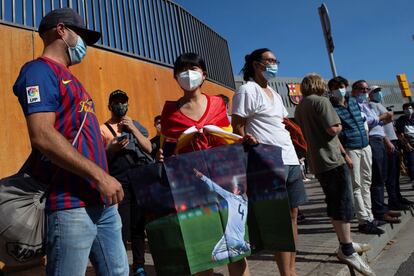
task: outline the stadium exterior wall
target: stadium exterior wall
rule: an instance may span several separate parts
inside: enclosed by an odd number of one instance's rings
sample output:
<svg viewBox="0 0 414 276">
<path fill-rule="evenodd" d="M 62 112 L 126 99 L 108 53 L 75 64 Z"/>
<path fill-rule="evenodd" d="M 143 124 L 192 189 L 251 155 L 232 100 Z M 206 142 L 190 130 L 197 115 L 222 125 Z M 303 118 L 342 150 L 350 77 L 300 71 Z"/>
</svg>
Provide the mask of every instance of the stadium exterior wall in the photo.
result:
<svg viewBox="0 0 414 276">
<path fill-rule="evenodd" d="M 370 86 L 375 85 L 381 86 L 384 96 L 384 105 L 392 110 L 398 117 L 402 112 L 402 103 L 408 102 L 408 98 L 402 97 L 400 89 L 397 81 L 389 81 L 367 80 L 367 81 Z M 289 113 L 289 117 L 294 117 L 294 113 L 296 105 L 293 104 L 289 98 L 288 93 L 288 87 L 287 85 L 292 83 L 299 84 L 302 80 L 302 78 L 294 77 L 277 77 L 270 80 L 269 84 L 275 91 L 281 95 L 284 104 Z M 238 89 L 244 82 L 240 75 L 235 76 L 235 81 L 236 89 Z M 411 91 L 414 91 L 414 85 L 410 85 Z M 357 80 L 349 80 L 350 85 Z"/>
<path fill-rule="evenodd" d="M 98 119 L 102 123 L 111 115 L 107 107 L 108 96 L 110 92 L 116 89 L 121 89 L 127 92 L 130 98 L 128 115 L 142 123 L 150 131 L 150 137 L 154 136 L 153 117 L 160 114 L 165 101 L 178 99 L 182 95 L 182 91 L 174 79 L 171 68 L 159 65 L 102 49 L 89 47 L 87 56 L 81 64 L 71 67 L 71 71 L 83 84 L 94 100 Z M 0 105 L 0 124 L 3 129 L 3 136 L 0 140 L 0 178 L 16 172 L 26 159 L 31 149 L 25 120 L 17 99 L 12 91 L 12 86 L 18 75 L 20 69 L 23 64 L 41 55 L 43 46 L 37 32 L 0 24 L 0 36 L 3 43 L 0 52 Z M 234 91 L 211 81 L 206 81 L 203 85 L 203 91 L 211 95 L 224 94 L 231 98 Z"/>
</svg>

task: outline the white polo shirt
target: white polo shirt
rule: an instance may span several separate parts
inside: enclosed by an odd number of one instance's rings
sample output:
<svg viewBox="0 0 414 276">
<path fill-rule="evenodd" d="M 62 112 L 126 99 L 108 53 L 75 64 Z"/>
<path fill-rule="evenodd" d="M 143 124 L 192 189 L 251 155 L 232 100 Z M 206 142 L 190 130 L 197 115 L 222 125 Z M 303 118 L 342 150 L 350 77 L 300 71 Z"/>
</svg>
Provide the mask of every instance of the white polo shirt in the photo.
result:
<svg viewBox="0 0 414 276">
<path fill-rule="evenodd" d="M 283 104 L 281 96 L 277 93 L 269 86 L 268 87 L 271 91 L 273 95 L 273 101 L 268 97 L 263 89 L 254 81 L 249 81 L 240 87 L 233 97 L 232 106 L 232 113 L 239 116 L 247 119 L 245 131 L 258 139 L 260 143 L 278 146 L 282 148 L 282 159 L 285 165 L 300 165 L 289 133 L 285 128 L 282 120 L 289 114 Z"/>
</svg>

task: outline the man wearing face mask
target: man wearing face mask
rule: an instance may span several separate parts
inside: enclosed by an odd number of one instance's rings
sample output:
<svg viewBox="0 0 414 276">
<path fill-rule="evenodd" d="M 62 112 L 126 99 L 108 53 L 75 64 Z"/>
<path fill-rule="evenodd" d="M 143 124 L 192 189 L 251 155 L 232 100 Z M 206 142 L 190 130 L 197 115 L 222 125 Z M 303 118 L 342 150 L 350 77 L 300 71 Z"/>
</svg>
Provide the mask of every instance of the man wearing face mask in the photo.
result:
<svg viewBox="0 0 414 276">
<path fill-rule="evenodd" d="M 121 184 L 107 173 L 107 162 L 104 145 L 99 134 L 99 125 L 94 110 L 94 103 L 82 85 L 70 71 L 68 67 L 81 62 L 86 53 L 86 44 L 92 45 L 100 39 L 100 33 L 87 29 L 80 16 L 70 8 L 52 10 L 40 21 L 39 32 L 44 44 L 44 49 L 41 57 L 25 64 L 21 70 L 13 88 L 14 93 L 18 98 L 26 118 L 32 151 L 29 167 L 27 173 L 40 181 L 49 184 L 49 189 L 46 195 L 47 237 L 47 260 L 46 275 L 84 275 L 90 258 L 97 272 L 102 275 L 128 275 L 128 262 L 126 252 L 122 244 L 120 217 L 114 204 L 121 202 L 124 196 Z M 72 146 L 74 140 L 78 141 Z"/>
<path fill-rule="evenodd" d="M 399 181 L 400 173 L 400 165 L 398 138 L 394 129 L 392 122 L 389 123 L 384 124 L 383 128 L 386 136 L 384 139 L 384 141 L 387 153 L 387 172 L 386 176 L 385 185 L 387 190 L 388 198 L 388 205 L 389 209 L 394 210 L 409 210 L 408 204 L 412 202 L 402 197 L 400 190 L 400 185 Z M 382 104 L 383 94 L 380 87 L 375 85 L 370 87 L 370 105 L 375 112 L 379 116 L 385 113 L 389 112 Z"/>
<path fill-rule="evenodd" d="M 111 112 L 111 118 L 101 126 L 101 132 L 106 148 L 109 169 L 109 173 L 117 179 L 122 185 L 125 195 L 124 199 L 119 205 L 118 210 L 121 216 L 122 222 L 122 235 L 125 247 L 130 240 L 133 256 L 133 267 L 134 275 L 139 276 L 146 276 L 144 268 L 144 253 L 145 245 L 144 241 L 145 237 L 144 230 L 144 217 L 139 207 L 137 206 L 132 186 L 128 177 L 128 172 L 133 168 L 149 164 L 152 160 L 151 155 L 152 145 L 148 137 L 148 131 L 138 122 L 133 120 L 126 115 L 128 110 L 128 96 L 123 90 L 115 90 L 109 95 L 108 107 Z"/>
<path fill-rule="evenodd" d="M 412 182 L 414 179 L 414 115 L 413 117 L 414 103 L 404 103 L 402 107 L 403 109 L 404 115 L 398 118 L 396 122 L 396 128 L 398 137 L 401 144 L 403 146 L 405 158 L 407 163 L 407 168 L 410 179 Z M 414 183 L 413 186 L 414 189 Z"/>
<path fill-rule="evenodd" d="M 364 124 L 365 121 L 362 116 L 360 108 L 355 98 L 347 96 L 348 81 L 344 78 L 339 76 L 329 80 L 328 85 L 331 96 L 330 100 L 341 121 L 342 131 L 338 136 L 342 147 L 341 152 L 350 170 L 353 187 L 354 203 L 356 211 L 356 215 L 358 220 L 358 231 L 367 234 L 374 234 L 379 235 L 385 232 L 378 226 L 384 223 L 374 219 L 371 208 L 371 195 L 370 191 L 372 171 L 372 153 L 368 141 L 368 136 Z"/>
<path fill-rule="evenodd" d="M 367 82 L 364 80 L 358 80 L 352 86 L 352 94 L 356 99 L 367 122 L 369 129 L 369 142 L 372 152 L 372 173 L 371 196 L 372 210 L 374 217 L 378 220 L 382 220 L 391 223 L 399 223 L 400 221 L 399 217 L 402 213 L 390 211 L 384 200 L 384 189 L 386 177 L 386 165 L 385 132 L 382 126 L 392 121 L 392 112 L 387 112 L 378 116 L 373 107 L 369 102 L 369 93 L 370 91 Z"/>
</svg>

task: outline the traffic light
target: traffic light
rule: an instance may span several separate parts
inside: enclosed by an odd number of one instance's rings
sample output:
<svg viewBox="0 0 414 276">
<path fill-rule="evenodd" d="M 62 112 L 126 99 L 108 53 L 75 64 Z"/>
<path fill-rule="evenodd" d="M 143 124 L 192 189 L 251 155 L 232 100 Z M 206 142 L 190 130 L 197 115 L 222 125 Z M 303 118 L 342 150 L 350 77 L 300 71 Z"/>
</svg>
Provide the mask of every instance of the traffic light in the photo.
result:
<svg viewBox="0 0 414 276">
<path fill-rule="evenodd" d="M 400 87 L 401 92 L 403 97 L 408 97 L 412 96 L 412 92 L 411 92 L 409 84 L 407 80 L 406 74 L 399 74 L 396 76 Z"/>
</svg>

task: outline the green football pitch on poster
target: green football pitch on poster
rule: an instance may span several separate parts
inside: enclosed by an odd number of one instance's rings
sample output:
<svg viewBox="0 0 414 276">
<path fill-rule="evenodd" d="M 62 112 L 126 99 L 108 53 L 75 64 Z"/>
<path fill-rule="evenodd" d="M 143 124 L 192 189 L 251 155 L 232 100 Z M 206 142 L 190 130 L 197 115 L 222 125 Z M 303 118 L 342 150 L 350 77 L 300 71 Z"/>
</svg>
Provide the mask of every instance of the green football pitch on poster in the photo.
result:
<svg viewBox="0 0 414 276">
<path fill-rule="evenodd" d="M 212 252 L 216 244 L 223 237 L 224 231 L 224 226 L 227 222 L 227 212 L 225 208 L 218 212 L 218 206 L 212 205 L 204 207 L 192 209 L 173 216 L 165 217 L 152 222 L 147 225 L 147 233 L 148 237 L 151 241 L 150 246 L 158 264 L 157 273 L 163 275 L 175 273 L 182 275 L 187 275 L 192 274 L 239 260 L 245 256 L 249 255 L 249 253 L 241 255 L 235 258 L 229 258 L 219 261 L 212 260 Z M 246 232 L 246 240 L 248 240 L 247 230 Z"/>
</svg>

